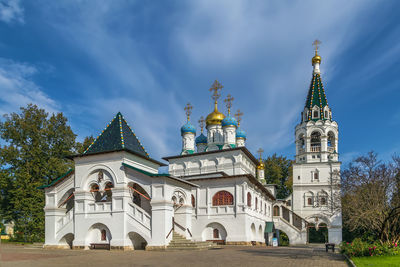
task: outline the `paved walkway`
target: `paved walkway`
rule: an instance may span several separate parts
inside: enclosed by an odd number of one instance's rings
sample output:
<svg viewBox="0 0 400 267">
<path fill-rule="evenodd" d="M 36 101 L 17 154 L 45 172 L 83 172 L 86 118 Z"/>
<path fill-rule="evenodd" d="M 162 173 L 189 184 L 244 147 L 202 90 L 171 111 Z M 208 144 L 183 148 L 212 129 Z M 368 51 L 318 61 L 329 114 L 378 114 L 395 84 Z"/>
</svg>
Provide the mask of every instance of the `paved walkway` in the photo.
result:
<svg viewBox="0 0 400 267">
<path fill-rule="evenodd" d="M 92 266 L 98 267 L 105 266 L 116 266 L 120 267 L 125 266 L 188 266 L 192 267 L 201 266 L 225 266 L 229 267 L 236 266 L 282 266 L 287 267 L 316 266 L 331 267 L 347 266 L 343 258 L 340 254 L 326 253 L 322 247 L 281 247 L 277 248 L 267 247 L 226 247 L 209 250 L 195 251 L 128 251 L 124 252 L 120 251 L 109 251 L 53 250 L 46 250 L 27 246 L 1 245 L 0 250 L 0 267 L 15 266 L 29 267 L 32 266 L 77 266 L 81 267 Z"/>
</svg>

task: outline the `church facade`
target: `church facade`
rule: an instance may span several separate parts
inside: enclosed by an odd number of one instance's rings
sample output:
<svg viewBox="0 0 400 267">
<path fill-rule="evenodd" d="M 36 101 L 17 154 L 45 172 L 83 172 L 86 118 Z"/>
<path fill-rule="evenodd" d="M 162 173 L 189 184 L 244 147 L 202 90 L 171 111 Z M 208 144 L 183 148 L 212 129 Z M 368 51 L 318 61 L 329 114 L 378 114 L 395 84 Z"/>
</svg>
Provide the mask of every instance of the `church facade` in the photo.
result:
<svg viewBox="0 0 400 267">
<path fill-rule="evenodd" d="M 341 215 L 340 204 L 336 197 L 340 192 L 340 163 L 338 159 L 338 125 L 332 118 L 332 113 L 327 103 L 319 71 L 320 58 L 316 51 L 313 61 L 313 76 L 302 119 L 295 131 L 296 145 L 296 158 L 293 167 L 293 193 L 284 200 L 276 199 L 275 186 L 267 184 L 264 175 L 265 167 L 262 160 L 262 149 L 258 160 L 246 147 L 246 133 L 240 127 L 242 113 L 238 111 L 233 117 L 231 111 L 233 98 L 229 95 L 225 101 L 228 111 L 226 115 L 218 111 L 218 101 L 222 87 L 217 81 L 211 87 L 214 109 L 206 118 L 199 120 L 201 132 L 196 138 L 196 128 L 190 122 L 191 104 L 186 105 L 187 122 L 181 127 L 182 151 L 177 155 L 162 158 L 168 162 L 168 173 L 159 173 L 159 168 L 166 165 L 150 157 L 122 115 L 118 113 L 83 154 L 71 157 L 76 166 L 49 184 L 41 187 L 45 193 L 45 248 L 72 248 L 77 249 L 102 248 L 130 250 L 135 249 L 166 249 L 183 244 L 187 247 L 209 247 L 213 244 L 250 245 L 271 244 L 272 237 L 277 235 L 279 229 L 288 235 L 290 244 L 306 244 L 308 240 L 308 227 L 327 227 L 329 242 L 341 243 Z M 204 122 L 208 133 L 203 134 Z"/>
</svg>

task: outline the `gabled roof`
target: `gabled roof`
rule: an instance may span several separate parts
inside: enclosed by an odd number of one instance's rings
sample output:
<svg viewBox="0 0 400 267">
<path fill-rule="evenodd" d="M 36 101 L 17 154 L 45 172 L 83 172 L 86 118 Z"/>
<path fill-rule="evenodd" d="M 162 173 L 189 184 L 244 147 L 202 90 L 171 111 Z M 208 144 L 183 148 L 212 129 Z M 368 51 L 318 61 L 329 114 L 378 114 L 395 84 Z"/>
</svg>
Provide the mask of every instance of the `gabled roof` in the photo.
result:
<svg viewBox="0 0 400 267">
<path fill-rule="evenodd" d="M 325 106 L 328 106 L 327 98 L 326 97 L 321 78 L 320 73 L 314 73 L 311 82 L 306 102 L 305 107 L 306 108 L 308 108 L 307 120 L 312 120 L 312 115 L 311 111 L 314 106 L 316 106 L 320 108 L 321 119 L 324 120 L 330 119 L 323 116 L 325 115 L 323 111 L 323 110 Z"/>
<path fill-rule="evenodd" d="M 127 150 L 149 158 L 148 154 L 142 145 L 139 140 L 133 132 L 119 111 L 113 119 L 96 139 L 87 149 L 83 154 L 84 155 L 94 154 L 113 151 Z"/>
</svg>

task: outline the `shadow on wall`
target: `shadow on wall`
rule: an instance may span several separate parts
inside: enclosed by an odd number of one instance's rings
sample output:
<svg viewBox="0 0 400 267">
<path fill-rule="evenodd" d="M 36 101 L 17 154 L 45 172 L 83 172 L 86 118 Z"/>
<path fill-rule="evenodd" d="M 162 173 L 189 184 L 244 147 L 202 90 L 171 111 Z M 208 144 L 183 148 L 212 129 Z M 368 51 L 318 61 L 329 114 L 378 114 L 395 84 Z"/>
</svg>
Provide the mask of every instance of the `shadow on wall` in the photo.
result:
<svg viewBox="0 0 400 267">
<path fill-rule="evenodd" d="M 132 243 L 134 250 L 144 250 L 147 245 L 147 243 L 145 239 L 140 235 L 139 234 L 134 232 L 130 232 L 128 235 L 128 236 Z"/>
</svg>

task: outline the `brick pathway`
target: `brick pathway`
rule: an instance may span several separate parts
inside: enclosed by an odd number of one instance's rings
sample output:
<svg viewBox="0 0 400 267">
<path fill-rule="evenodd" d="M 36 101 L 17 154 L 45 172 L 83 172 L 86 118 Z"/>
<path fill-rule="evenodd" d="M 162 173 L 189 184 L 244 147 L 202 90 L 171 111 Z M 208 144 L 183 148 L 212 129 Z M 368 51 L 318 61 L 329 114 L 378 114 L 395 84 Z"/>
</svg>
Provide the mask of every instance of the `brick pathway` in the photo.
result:
<svg viewBox="0 0 400 267">
<path fill-rule="evenodd" d="M 100 267 L 103 266 L 116 266 L 120 267 L 125 266 L 188 266 L 192 267 L 201 266 L 226 266 L 230 267 L 235 266 L 281 266 L 288 267 L 293 266 L 297 267 L 306 266 L 321 266 L 326 267 L 347 266 L 343 258 L 340 254 L 326 253 L 322 247 L 282 247 L 278 248 L 264 247 L 224 247 L 220 249 L 216 249 L 199 251 L 169 251 L 165 252 L 149 251 L 102 251 L 58 250 L 46 250 L 21 246 L 5 245 L 1 245 L 0 250 L 0 267 L 15 266 L 27 267 L 34 266 L 77 266 L 81 267 L 92 266 Z"/>
</svg>

